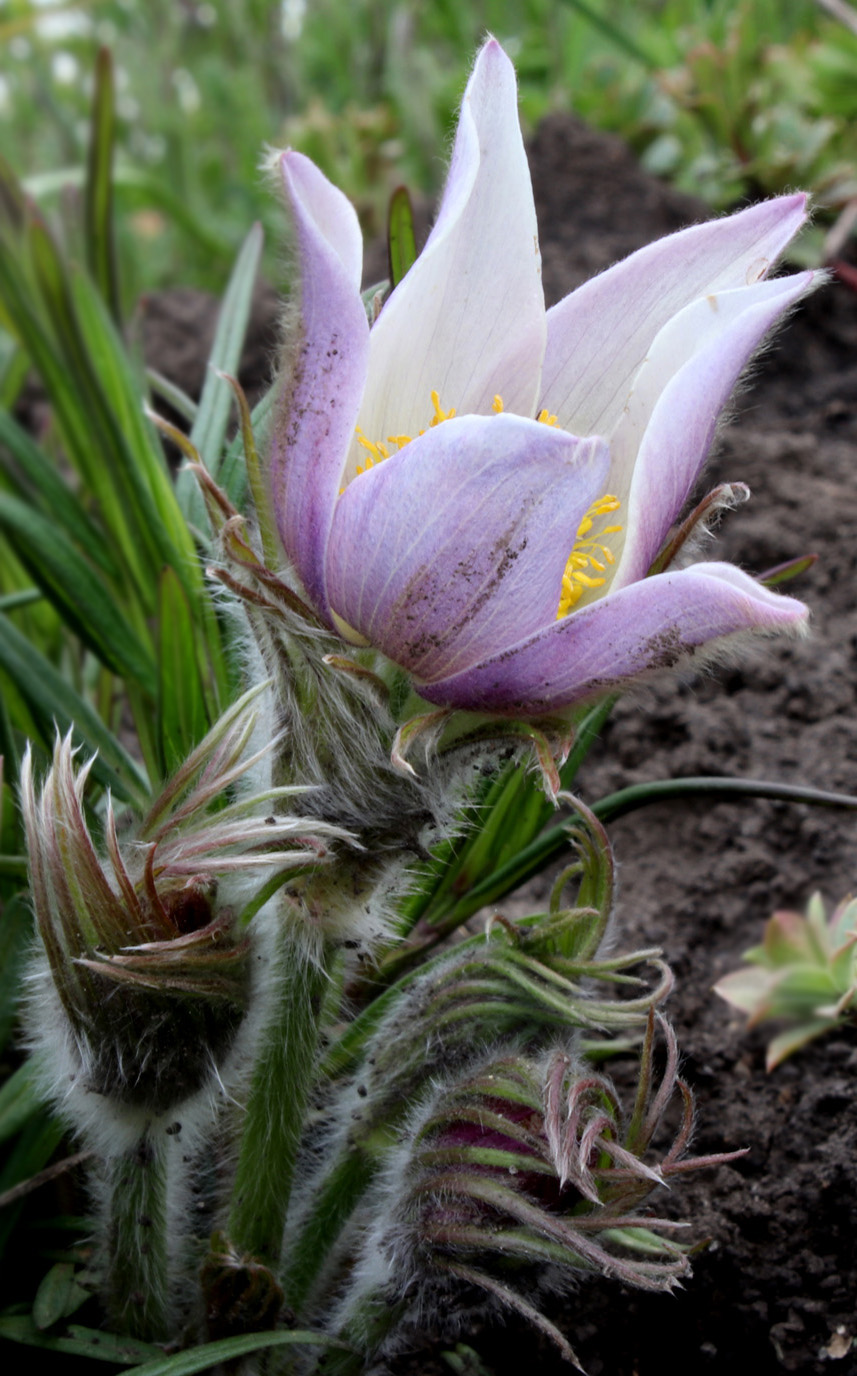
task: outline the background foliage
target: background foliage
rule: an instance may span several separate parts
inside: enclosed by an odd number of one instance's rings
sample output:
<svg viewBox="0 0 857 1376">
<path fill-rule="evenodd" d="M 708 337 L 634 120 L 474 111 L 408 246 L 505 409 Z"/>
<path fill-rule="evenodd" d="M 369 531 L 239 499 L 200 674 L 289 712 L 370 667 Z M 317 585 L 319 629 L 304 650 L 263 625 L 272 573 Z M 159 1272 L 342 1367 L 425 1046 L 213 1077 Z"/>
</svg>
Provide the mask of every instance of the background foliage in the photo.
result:
<svg viewBox="0 0 857 1376">
<path fill-rule="evenodd" d="M 277 209 L 257 168 L 265 144 L 290 144 L 309 154 L 358 203 L 367 233 L 379 232 L 391 190 L 401 180 L 431 197 L 445 172 L 440 157 L 473 53 L 486 29 L 497 34 L 518 67 L 524 120 L 530 128 L 550 109 L 573 110 L 598 127 L 622 134 L 651 169 L 723 209 L 750 192 L 773 192 L 798 185 L 815 189 L 822 204 L 835 209 L 857 193 L 853 122 L 857 114 L 857 34 L 809 0 L 616 0 L 473 0 L 468 4 L 411 0 L 201 0 L 94 0 L 77 4 L 7 0 L 0 7 L 0 42 L 8 56 L 0 82 L 0 139 L 19 172 L 52 207 L 81 170 L 87 142 L 94 51 L 106 43 L 115 53 L 117 89 L 117 193 L 121 203 L 126 305 L 146 288 L 174 282 L 219 288 L 250 222 L 266 225 L 270 273 L 276 267 Z"/>
</svg>

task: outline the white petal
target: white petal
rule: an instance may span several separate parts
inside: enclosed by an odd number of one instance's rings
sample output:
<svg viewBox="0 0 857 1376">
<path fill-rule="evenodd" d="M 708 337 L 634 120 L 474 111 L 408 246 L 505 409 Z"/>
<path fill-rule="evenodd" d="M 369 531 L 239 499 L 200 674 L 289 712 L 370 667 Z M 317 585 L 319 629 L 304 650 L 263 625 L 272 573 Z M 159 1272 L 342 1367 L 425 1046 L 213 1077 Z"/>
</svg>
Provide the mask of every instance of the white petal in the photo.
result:
<svg viewBox="0 0 857 1376">
<path fill-rule="evenodd" d="M 621 414 L 634 377 L 656 335 L 669 319 L 692 301 L 708 294 L 749 285 L 761 280 L 805 220 L 806 196 L 800 193 L 762 203 L 729 217 L 692 227 L 648 245 L 573 292 L 548 313 L 548 340 L 545 358 L 541 404 L 558 416 L 560 425 L 576 434 L 609 434 Z"/>
<path fill-rule="evenodd" d="M 371 332 L 369 378 L 359 423 L 368 440 L 384 442 L 392 434 L 417 435 L 432 418 L 431 392 L 437 390 L 443 409 L 490 415 L 494 394 L 501 393 L 506 410 L 533 417 L 538 396 L 546 330 L 535 212 L 528 167 L 519 126 L 514 68 L 497 43 L 490 39 L 480 53 L 464 97 L 449 176 L 436 225 L 420 257 L 388 300 Z"/>
<path fill-rule="evenodd" d="M 711 294 L 685 308 L 661 330 L 635 380 L 633 390 L 611 442 L 611 488 L 621 500 L 626 531 L 622 555 L 611 586 L 615 589 L 644 577 L 665 536 L 687 500 L 705 462 L 719 417 L 746 363 L 768 330 L 809 287 L 815 274 L 808 272 L 731 291 Z"/>
</svg>

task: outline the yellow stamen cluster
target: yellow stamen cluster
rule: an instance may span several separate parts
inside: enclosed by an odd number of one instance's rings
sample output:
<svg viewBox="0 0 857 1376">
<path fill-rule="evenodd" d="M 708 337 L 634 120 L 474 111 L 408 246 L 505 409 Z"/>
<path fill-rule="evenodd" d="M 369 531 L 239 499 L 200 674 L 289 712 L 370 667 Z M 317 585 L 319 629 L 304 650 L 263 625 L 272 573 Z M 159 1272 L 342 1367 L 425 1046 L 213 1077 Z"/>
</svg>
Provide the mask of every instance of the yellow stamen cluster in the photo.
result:
<svg viewBox="0 0 857 1376">
<path fill-rule="evenodd" d="M 608 565 L 614 565 L 615 555 L 603 541 L 604 537 L 622 531 L 622 525 L 602 526 L 595 535 L 590 535 L 597 520 L 619 510 L 621 503 L 615 495 L 605 493 L 590 506 L 579 525 L 574 545 L 563 574 L 557 619 L 561 619 L 568 614 L 587 590 L 603 586 L 606 582 L 606 576 L 595 576 L 588 570 L 594 570 L 595 574 L 606 575 Z"/>
<path fill-rule="evenodd" d="M 561 594 L 556 616 L 560 620 L 571 611 L 586 591 L 601 587 L 606 583 L 607 566 L 615 564 L 615 557 L 608 545 L 604 543 L 604 537 L 621 532 L 622 525 L 603 525 L 596 533 L 592 534 L 596 522 L 618 510 L 621 504 L 616 495 L 605 493 L 591 505 L 581 521 L 562 577 Z M 384 443 L 369 440 L 358 426 L 356 436 L 358 443 L 366 452 L 365 465 L 356 467 L 356 474 L 361 475 L 410 443 L 413 437 L 407 434 L 388 436 Z M 433 411 L 428 428 L 432 428 L 456 416 L 456 408 L 443 411 L 437 389 L 430 393 Z M 536 418 L 538 422 L 553 427 L 558 427 L 558 417 L 543 408 Z M 504 399 L 498 394 L 493 397 L 492 408 L 497 415 L 504 413 Z"/>
<path fill-rule="evenodd" d="M 356 467 L 356 474 L 360 475 L 388 457 L 392 451 L 388 446 L 393 446 L 396 453 L 410 443 L 413 437 L 405 434 L 386 437 L 386 443 L 372 441 L 365 436 L 360 427 L 356 427 L 356 437 L 359 445 L 368 452 L 364 465 Z M 431 400 L 433 407 L 433 414 L 428 427 L 433 428 L 456 415 L 455 407 L 446 412 L 441 408 L 438 391 L 434 389 L 431 393 Z M 421 436 L 426 431 L 422 430 L 418 432 Z"/>
</svg>

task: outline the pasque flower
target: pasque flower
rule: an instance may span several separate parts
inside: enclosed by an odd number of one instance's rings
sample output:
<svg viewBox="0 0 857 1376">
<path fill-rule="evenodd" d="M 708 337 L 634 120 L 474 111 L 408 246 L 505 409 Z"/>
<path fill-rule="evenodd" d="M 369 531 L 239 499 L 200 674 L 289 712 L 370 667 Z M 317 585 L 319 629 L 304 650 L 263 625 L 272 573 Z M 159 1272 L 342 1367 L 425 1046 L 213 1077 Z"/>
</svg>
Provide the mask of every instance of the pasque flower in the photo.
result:
<svg viewBox="0 0 857 1376">
<path fill-rule="evenodd" d="M 645 577 L 700 474 L 721 411 L 749 357 L 776 320 L 810 287 L 811 272 L 767 281 L 766 274 L 804 219 L 805 196 L 790 195 L 675 234 L 634 254 L 545 312 L 534 203 L 518 119 L 514 69 L 496 40 L 483 46 L 466 90 L 440 213 L 423 252 L 369 326 L 360 294 L 362 245 L 354 209 L 305 156 L 287 151 L 281 164 L 299 279 L 270 456 L 269 481 L 280 537 L 308 597 L 325 623 L 355 644 L 370 644 L 410 672 L 421 695 L 434 704 L 523 717 L 551 713 L 735 633 L 799 627 L 807 613 L 800 603 L 769 591 L 731 564 L 706 562 Z"/>
</svg>

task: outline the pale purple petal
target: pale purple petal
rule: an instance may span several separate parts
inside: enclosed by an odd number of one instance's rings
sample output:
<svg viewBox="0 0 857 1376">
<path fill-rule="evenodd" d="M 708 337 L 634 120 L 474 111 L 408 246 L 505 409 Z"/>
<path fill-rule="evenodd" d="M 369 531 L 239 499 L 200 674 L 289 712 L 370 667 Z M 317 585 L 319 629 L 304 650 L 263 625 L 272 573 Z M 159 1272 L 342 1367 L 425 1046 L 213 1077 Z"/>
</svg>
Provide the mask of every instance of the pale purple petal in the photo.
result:
<svg viewBox="0 0 857 1376">
<path fill-rule="evenodd" d="M 345 623 L 401 666 L 429 679 L 463 670 L 556 617 L 563 572 L 580 522 L 593 500 L 602 494 L 609 459 L 605 442 L 597 438 L 579 440 L 553 428 L 510 415 L 487 418 L 467 417 L 446 422 L 352 482 L 338 503 L 328 554 L 328 592 L 332 608 Z"/>
<path fill-rule="evenodd" d="M 490 415 L 494 395 L 500 393 L 507 410 L 532 417 L 537 402 L 546 330 L 536 218 L 529 172 L 520 131 L 514 68 L 495 40 L 490 40 L 481 50 L 464 97 L 449 176 L 435 227 L 421 255 L 387 302 L 371 332 L 369 384 L 358 424 L 369 440 L 384 442 L 390 434 L 417 435 L 432 417 L 431 392 L 437 390 L 443 409 Z"/>
<path fill-rule="evenodd" d="M 627 405 L 611 442 L 612 465 L 609 485 L 623 500 L 626 535 L 621 559 L 612 584 L 616 589 L 645 576 L 669 529 L 686 502 L 708 454 L 718 418 L 748 360 L 768 330 L 809 288 L 815 274 L 808 272 L 733 291 L 713 293 L 689 305 L 663 328 L 638 374 Z"/>
<path fill-rule="evenodd" d="M 667 321 L 693 300 L 711 293 L 751 285 L 763 277 L 805 220 L 806 195 L 800 193 L 759 204 L 730 217 L 691 227 L 650 244 L 576 290 L 548 313 L 548 340 L 545 356 L 541 404 L 558 416 L 561 425 L 576 432 L 609 434 L 621 414 L 634 377 L 655 336 Z"/>
<path fill-rule="evenodd" d="M 439 705 L 524 717 L 553 713 L 580 701 L 619 689 L 633 678 L 688 662 L 696 648 L 741 632 L 797 630 L 806 622 L 807 610 L 801 603 L 767 590 L 732 565 L 711 562 L 645 579 L 549 626 L 518 645 L 458 675 L 418 686 L 422 697 Z"/>
<path fill-rule="evenodd" d="M 359 290 L 362 245 L 356 214 L 347 199 L 304 156 L 290 151 L 280 159 L 287 204 L 293 223 L 296 267 L 295 302 L 296 319 L 288 335 L 281 393 L 277 401 L 272 433 L 270 480 L 280 537 L 315 607 L 325 615 L 329 614 L 324 586 L 324 562 L 330 526 L 365 382 L 368 357 L 368 325 Z"/>
</svg>

